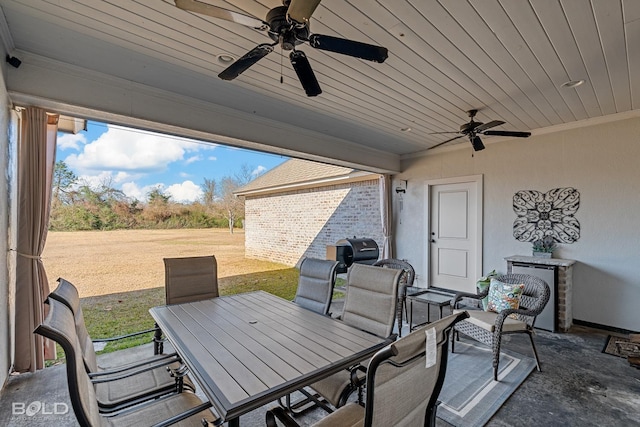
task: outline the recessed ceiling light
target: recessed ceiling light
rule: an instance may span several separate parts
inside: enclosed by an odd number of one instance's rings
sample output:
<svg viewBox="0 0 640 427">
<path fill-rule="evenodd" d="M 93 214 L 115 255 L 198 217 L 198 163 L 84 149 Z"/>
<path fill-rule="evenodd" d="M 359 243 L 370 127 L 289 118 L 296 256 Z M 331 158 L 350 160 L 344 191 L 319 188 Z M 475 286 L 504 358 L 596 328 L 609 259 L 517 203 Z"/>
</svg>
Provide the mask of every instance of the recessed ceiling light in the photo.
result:
<svg viewBox="0 0 640 427">
<path fill-rule="evenodd" d="M 403 132 L 409 132 L 413 129 L 410 127 L 406 127 L 399 129 Z"/>
<path fill-rule="evenodd" d="M 561 86 L 565 88 L 574 88 L 579 86 L 586 82 L 584 81 L 586 80 L 571 80 L 562 84 Z"/>
<path fill-rule="evenodd" d="M 224 64 L 228 64 L 234 61 L 236 59 L 232 56 L 227 54 L 219 54 L 221 55 L 217 55 L 217 59 L 220 63 Z"/>
</svg>

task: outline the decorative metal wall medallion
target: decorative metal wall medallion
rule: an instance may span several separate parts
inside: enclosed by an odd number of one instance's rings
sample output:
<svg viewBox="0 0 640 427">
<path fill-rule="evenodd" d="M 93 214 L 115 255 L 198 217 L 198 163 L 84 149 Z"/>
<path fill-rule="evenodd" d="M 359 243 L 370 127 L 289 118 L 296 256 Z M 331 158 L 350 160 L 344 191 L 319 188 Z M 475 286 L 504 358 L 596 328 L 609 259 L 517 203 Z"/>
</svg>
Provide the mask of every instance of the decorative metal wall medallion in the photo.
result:
<svg viewBox="0 0 640 427">
<path fill-rule="evenodd" d="M 517 216 L 513 226 L 513 235 L 518 241 L 527 242 L 532 242 L 547 236 L 552 236 L 557 243 L 573 243 L 580 238 L 580 223 L 574 216 L 580 205 L 580 194 L 575 188 L 557 188 L 544 193 L 533 190 L 523 190 L 516 193 L 513 198 L 513 209 Z"/>
</svg>

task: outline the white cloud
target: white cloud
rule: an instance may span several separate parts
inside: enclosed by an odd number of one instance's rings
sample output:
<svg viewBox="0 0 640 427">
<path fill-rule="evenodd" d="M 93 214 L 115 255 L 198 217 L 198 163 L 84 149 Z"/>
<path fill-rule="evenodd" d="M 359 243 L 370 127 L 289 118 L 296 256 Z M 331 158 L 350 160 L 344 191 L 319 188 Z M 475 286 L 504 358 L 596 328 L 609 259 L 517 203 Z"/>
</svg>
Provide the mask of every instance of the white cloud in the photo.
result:
<svg viewBox="0 0 640 427">
<path fill-rule="evenodd" d="M 96 174 L 83 174 L 78 176 L 78 183 L 81 185 L 88 185 L 91 189 L 96 189 L 103 185 L 107 185 L 113 187 L 117 184 L 120 184 L 126 181 L 129 181 L 140 178 L 138 174 L 134 174 L 122 171 L 118 172 L 108 171 L 102 171 Z"/>
<path fill-rule="evenodd" d="M 130 198 L 140 200 L 138 201 L 146 202 L 149 194 L 152 190 L 157 189 L 164 190 L 164 184 L 160 183 L 139 187 L 134 181 L 122 183 L 122 190 L 125 195 Z"/>
<path fill-rule="evenodd" d="M 170 195 L 173 201 L 183 203 L 188 203 L 193 202 L 197 200 L 202 197 L 203 191 L 200 186 L 197 185 L 191 181 L 187 180 L 180 184 L 174 184 L 166 188 L 164 192 L 166 195 Z"/>
<path fill-rule="evenodd" d="M 86 139 L 85 134 L 79 133 L 77 134 L 63 134 L 57 137 L 57 146 L 61 149 L 71 149 L 80 150 L 81 145 L 86 144 Z"/>
<path fill-rule="evenodd" d="M 192 156 L 186 159 L 185 162 L 187 165 L 198 161 L 202 160 L 202 157 L 199 155 L 194 155 L 196 156 Z"/>
<path fill-rule="evenodd" d="M 159 172 L 165 170 L 171 162 L 184 160 L 185 153 L 216 149 L 214 144 L 202 144 L 192 140 L 143 131 L 110 126 L 107 131 L 94 141 L 84 145 L 82 152 L 68 156 L 64 161 L 71 167 L 81 173 L 87 173 L 91 171 L 108 171 Z"/>
<path fill-rule="evenodd" d="M 208 160 L 215 161 L 217 160 L 217 157 L 213 156 L 210 156 L 209 155 Z"/>
<path fill-rule="evenodd" d="M 256 167 L 251 173 L 252 177 L 256 177 L 260 175 L 266 171 L 267 169 L 266 167 L 259 165 L 261 166 Z"/>
</svg>

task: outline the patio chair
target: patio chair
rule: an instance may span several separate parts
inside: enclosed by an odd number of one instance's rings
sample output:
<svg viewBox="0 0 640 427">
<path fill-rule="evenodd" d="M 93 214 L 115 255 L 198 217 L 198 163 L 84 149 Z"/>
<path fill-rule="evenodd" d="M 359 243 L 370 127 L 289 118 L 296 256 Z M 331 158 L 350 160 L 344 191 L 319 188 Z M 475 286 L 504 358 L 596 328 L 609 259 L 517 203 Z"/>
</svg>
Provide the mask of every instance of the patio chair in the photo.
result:
<svg viewBox="0 0 640 427">
<path fill-rule="evenodd" d="M 219 296 L 217 272 L 217 262 L 215 256 L 209 256 L 182 257 L 174 258 L 163 258 L 165 269 L 165 286 L 166 304 L 173 304 L 191 302 L 214 298 Z"/>
<path fill-rule="evenodd" d="M 380 337 L 388 337 L 392 335 L 395 319 L 398 287 L 402 271 L 395 269 L 383 269 L 369 265 L 353 264 L 349 270 L 347 278 L 347 288 L 344 303 L 344 309 L 339 319 L 348 324 Z M 329 412 L 334 411 L 327 402 L 335 408 L 343 406 L 354 391 L 359 390 L 358 400 L 362 401 L 362 387 L 365 382 L 364 368 L 360 365 L 356 365 L 349 370 L 344 370 L 310 385 L 315 394 L 303 389 L 299 390 L 306 397 L 296 402 L 286 405 L 285 409 L 294 415 L 307 409 L 309 404 L 317 405 Z"/>
<path fill-rule="evenodd" d="M 106 417 L 101 415 L 94 387 L 85 369 L 80 342 L 76 333 L 74 315 L 68 307 L 56 299 L 49 299 L 49 311 L 44 321 L 38 326 L 34 332 L 58 343 L 64 351 L 66 360 L 67 379 L 71 403 L 78 422 L 82 427 L 113 426 L 153 425 L 169 419 L 175 422 L 180 421 L 179 426 L 202 426 L 202 419 L 209 419 L 214 418 L 213 413 L 206 409 L 212 405 L 208 402 L 203 402 L 194 394 L 188 391 L 170 395 L 166 395 Z"/>
<path fill-rule="evenodd" d="M 297 290 L 293 302 L 302 307 L 321 314 L 328 315 L 332 299 L 336 276 L 337 261 L 312 258 L 305 258 L 300 265 L 300 273 Z"/>
<path fill-rule="evenodd" d="M 316 427 L 349 426 L 435 426 L 438 397 L 443 385 L 446 373 L 448 341 L 453 325 L 469 316 L 466 312 L 460 312 L 436 321 L 416 330 L 379 351 L 371 358 L 366 375 L 367 390 L 365 404 L 351 403 L 339 409 L 312 425 Z M 266 412 L 266 427 L 277 427 L 276 418 L 286 426 L 291 427 L 298 425 L 282 407 L 276 407 Z"/>
<path fill-rule="evenodd" d="M 398 336 L 402 337 L 402 327 L 403 323 L 402 316 L 403 310 L 407 319 L 409 318 L 406 304 L 407 288 L 413 286 L 415 275 L 415 271 L 411 264 L 404 260 L 396 259 L 382 259 L 375 262 L 373 265 L 385 268 L 393 268 L 402 270 L 404 272 L 400 281 L 400 287 L 398 291 L 397 314 Z"/>
<path fill-rule="evenodd" d="M 491 347 L 493 352 L 493 368 L 494 380 L 498 381 L 498 369 L 502 336 L 508 334 L 524 333 L 528 335 L 531 343 L 538 371 L 542 370 L 533 338 L 535 320 L 549 301 L 550 291 L 548 284 L 543 280 L 535 276 L 523 274 L 508 274 L 495 277 L 497 281 L 508 284 L 524 284 L 524 289 L 517 309 L 510 308 L 497 312 L 478 310 L 469 310 L 470 318 L 457 323 L 455 327 L 456 340 L 460 332 Z M 452 301 L 453 312 L 459 312 L 458 305 L 464 298 L 479 301 L 488 295 L 491 287 L 475 294 L 467 293 L 457 293 Z M 452 352 L 454 352 L 455 338 L 452 342 Z"/>
<path fill-rule="evenodd" d="M 178 392 L 185 388 L 195 391 L 195 387 L 189 379 L 184 377 L 182 365 L 176 353 L 150 356 L 134 363 L 105 367 L 98 365 L 93 342 L 108 342 L 153 331 L 153 329 L 117 337 L 99 340 L 92 340 L 86 328 L 77 288 L 71 283 L 63 278 L 59 278 L 57 288 L 49 294 L 49 301 L 54 300 L 64 304 L 73 314 L 76 333 L 80 344 L 81 356 L 88 376 L 95 385 L 96 396 L 101 412 L 112 412 L 166 394 Z"/>
<path fill-rule="evenodd" d="M 210 256 L 204 256 L 163 258 L 165 269 L 165 298 L 166 304 L 173 304 L 193 302 L 219 297 L 217 270 L 217 262 L 215 256 Z M 158 352 L 163 353 L 163 346 L 162 331 L 158 328 L 154 337 L 154 341 L 158 347 Z"/>
</svg>

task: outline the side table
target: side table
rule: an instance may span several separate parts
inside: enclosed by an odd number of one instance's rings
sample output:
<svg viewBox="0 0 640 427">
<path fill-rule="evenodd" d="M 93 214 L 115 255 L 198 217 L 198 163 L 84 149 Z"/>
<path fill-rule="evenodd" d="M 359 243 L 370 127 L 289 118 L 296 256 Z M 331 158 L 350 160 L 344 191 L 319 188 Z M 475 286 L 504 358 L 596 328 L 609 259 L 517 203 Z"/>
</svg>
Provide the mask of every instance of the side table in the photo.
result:
<svg viewBox="0 0 640 427">
<path fill-rule="evenodd" d="M 409 317 L 409 329 L 410 331 L 429 322 L 430 316 L 430 306 L 433 305 L 439 307 L 439 318 L 441 319 L 443 315 L 443 307 L 451 304 L 452 296 L 450 295 L 427 290 L 423 290 L 412 294 L 407 294 L 406 298 L 410 302 Z M 413 326 L 413 304 L 415 302 L 427 303 L 427 322 Z"/>
</svg>

